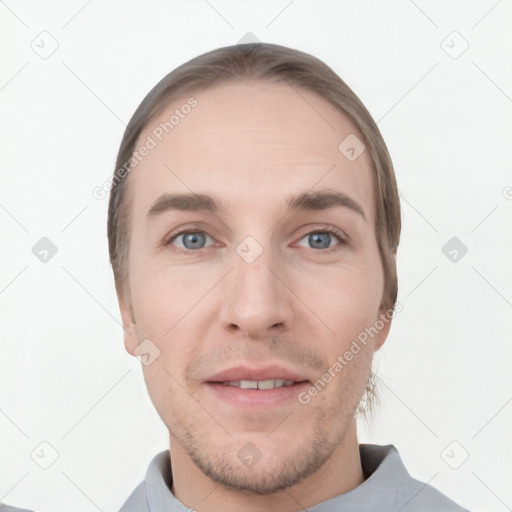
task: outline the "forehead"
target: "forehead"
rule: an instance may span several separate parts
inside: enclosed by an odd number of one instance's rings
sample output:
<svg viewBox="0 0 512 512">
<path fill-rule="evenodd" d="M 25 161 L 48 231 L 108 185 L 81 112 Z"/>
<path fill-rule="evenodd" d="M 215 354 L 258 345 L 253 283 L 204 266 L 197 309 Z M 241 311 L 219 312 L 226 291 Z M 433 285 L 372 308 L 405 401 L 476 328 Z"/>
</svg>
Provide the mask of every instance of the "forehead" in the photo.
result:
<svg viewBox="0 0 512 512">
<path fill-rule="evenodd" d="M 369 222 L 373 219 L 373 191 L 368 151 L 364 151 L 356 160 L 350 161 L 338 147 L 349 136 L 362 139 L 354 125 L 345 115 L 316 94 L 296 87 L 264 83 L 237 83 L 214 86 L 174 101 L 150 122 L 139 138 L 136 149 L 150 139 L 156 143 L 131 173 L 132 191 L 136 210 L 148 209 L 151 203 L 163 193 L 206 193 L 218 198 L 229 208 L 252 209 L 274 204 L 279 208 L 285 197 L 311 190 L 331 190 L 345 193 L 362 205 Z M 182 108 L 191 96 L 198 102 L 194 108 Z M 168 122 L 174 114 L 173 124 Z"/>
</svg>

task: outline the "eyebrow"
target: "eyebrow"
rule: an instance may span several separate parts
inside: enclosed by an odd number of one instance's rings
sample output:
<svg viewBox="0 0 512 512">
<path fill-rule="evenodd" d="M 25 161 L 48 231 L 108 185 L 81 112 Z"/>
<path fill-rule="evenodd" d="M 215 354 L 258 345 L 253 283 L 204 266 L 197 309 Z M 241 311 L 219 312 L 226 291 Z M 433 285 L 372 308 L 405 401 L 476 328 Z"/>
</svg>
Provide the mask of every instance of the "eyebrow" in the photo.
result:
<svg viewBox="0 0 512 512">
<path fill-rule="evenodd" d="M 347 195 L 341 192 L 306 192 L 295 196 L 291 196 L 288 200 L 288 212 L 303 210 L 324 210 L 335 207 L 344 207 L 358 214 L 367 222 L 367 219 L 363 209 L 356 201 Z"/>
<path fill-rule="evenodd" d="M 221 209 L 220 204 L 217 200 L 210 196 L 202 194 L 187 193 L 185 194 L 171 194 L 165 193 L 158 198 L 148 211 L 147 216 L 151 218 L 159 215 L 168 211 L 202 211 L 214 213 L 218 212 Z"/>
<path fill-rule="evenodd" d="M 287 201 L 287 213 L 298 211 L 319 210 L 326 210 L 335 207 L 341 207 L 346 208 L 360 215 L 367 223 L 367 219 L 363 209 L 356 201 L 347 195 L 341 192 L 305 192 L 297 195 L 290 196 Z M 169 211 L 199 211 L 208 212 L 216 214 L 221 210 L 221 203 L 213 197 L 205 194 L 183 193 L 185 194 L 173 194 L 165 193 L 158 198 L 148 211 L 147 216 L 150 219 Z"/>
</svg>

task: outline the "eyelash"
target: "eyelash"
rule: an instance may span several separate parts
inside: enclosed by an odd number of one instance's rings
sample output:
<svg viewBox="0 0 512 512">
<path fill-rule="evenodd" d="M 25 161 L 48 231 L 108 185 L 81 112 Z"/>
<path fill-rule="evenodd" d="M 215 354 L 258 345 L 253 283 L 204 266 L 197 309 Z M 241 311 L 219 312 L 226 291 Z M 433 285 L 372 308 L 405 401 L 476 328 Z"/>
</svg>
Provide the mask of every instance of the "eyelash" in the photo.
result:
<svg viewBox="0 0 512 512">
<path fill-rule="evenodd" d="M 346 240 L 339 234 L 339 231 L 331 227 L 325 226 L 318 226 L 318 227 L 304 234 L 299 240 L 302 240 L 304 237 L 314 233 L 328 233 L 335 236 L 339 240 L 339 244 L 334 246 L 319 250 L 319 252 L 328 253 L 335 251 L 348 244 Z M 181 230 L 179 232 L 174 234 L 169 238 L 164 241 L 162 245 L 165 247 L 170 246 L 174 240 L 178 238 L 181 234 L 198 233 L 209 235 L 204 230 L 192 226 Z M 188 254 L 199 252 L 201 249 L 193 250 L 185 250 L 177 247 L 173 247 L 173 250 L 180 254 Z"/>
</svg>

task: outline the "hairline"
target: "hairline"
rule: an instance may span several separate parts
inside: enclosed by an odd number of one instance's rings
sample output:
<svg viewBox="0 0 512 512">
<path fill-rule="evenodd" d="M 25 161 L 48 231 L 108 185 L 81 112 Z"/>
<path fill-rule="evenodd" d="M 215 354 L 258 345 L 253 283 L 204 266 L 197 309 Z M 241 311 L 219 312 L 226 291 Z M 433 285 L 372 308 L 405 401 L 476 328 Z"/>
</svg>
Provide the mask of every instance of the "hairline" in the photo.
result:
<svg viewBox="0 0 512 512">
<path fill-rule="evenodd" d="M 290 86 L 313 93 L 334 107 L 336 111 L 347 117 L 361 135 L 369 153 L 369 158 L 375 216 L 374 222 L 380 259 L 384 273 L 384 287 L 381 308 L 394 308 L 398 287 L 398 278 L 396 268 L 396 252 L 399 243 L 401 227 L 400 204 L 393 166 L 386 144 L 374 120 L 360 99 L 340 77 L 324 61 L 302 51 L 267 43 L 258 43 L 219 48 L 198 56 L 175 69 L 165 77 L 151 90 L 138 107 L 131 119 L 120 147 L 116 168 L 122 163 L 121 154 L 128 161 L 127 151 L 136 151 L 136 145 L 152 120 L 180 99 L 197 91 L 204 90 L 217 80 L 216 86 L 242 82 L 282 84 L 286 81 Z M 114 270 L 116 286 L 119 295 L 118 281 L 122 281 L 123 289 L 128 283 L 128 258 L 123 258 L 130 243 L 130 229 L 123 231 L 124 223 L 118 211 L 132 200 L 131 187 L 124 192 L 126 176 L 118 190 L 112 191 L 109 207 L 109 250 Z M 209 78 L 215 74 L 214 78 L 204 87 L 207 81 L 202 78 L 200 71 L 205 65 L 208 69 L 205 75 Z M 125 225 L 131 226 L 131 207 L 124 213 Z M 137 130 L 135 140 L 129 135 L 130 129 Z"/>
</svg>

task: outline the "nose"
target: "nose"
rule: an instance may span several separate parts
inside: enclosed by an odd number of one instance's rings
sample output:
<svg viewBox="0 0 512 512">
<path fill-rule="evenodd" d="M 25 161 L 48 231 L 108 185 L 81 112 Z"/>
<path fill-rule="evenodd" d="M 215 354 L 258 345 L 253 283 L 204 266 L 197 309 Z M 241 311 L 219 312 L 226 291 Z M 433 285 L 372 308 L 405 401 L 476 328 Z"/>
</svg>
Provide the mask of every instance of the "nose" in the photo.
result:
<svg viewBox="0 0 512 512">
<path fill-rule="evenodd" d="M 290 329 L 294 321 L 293 293 L 287 285 L 287 277 L 283 266 L 278 265 L 276 259 L 269 249 L 265 249 L 261 255 L 254 261 L 249 263 L 235 253 L 233 259 L 234 269 L 227 275 L 228 279 L 224 280 L 223 301 L 221 312 L 221 321 L 224 328 L 231 331 L 241 331 L 248 337 L 255 339 L 261 339 L 267 336 Z"/>
</svg>

